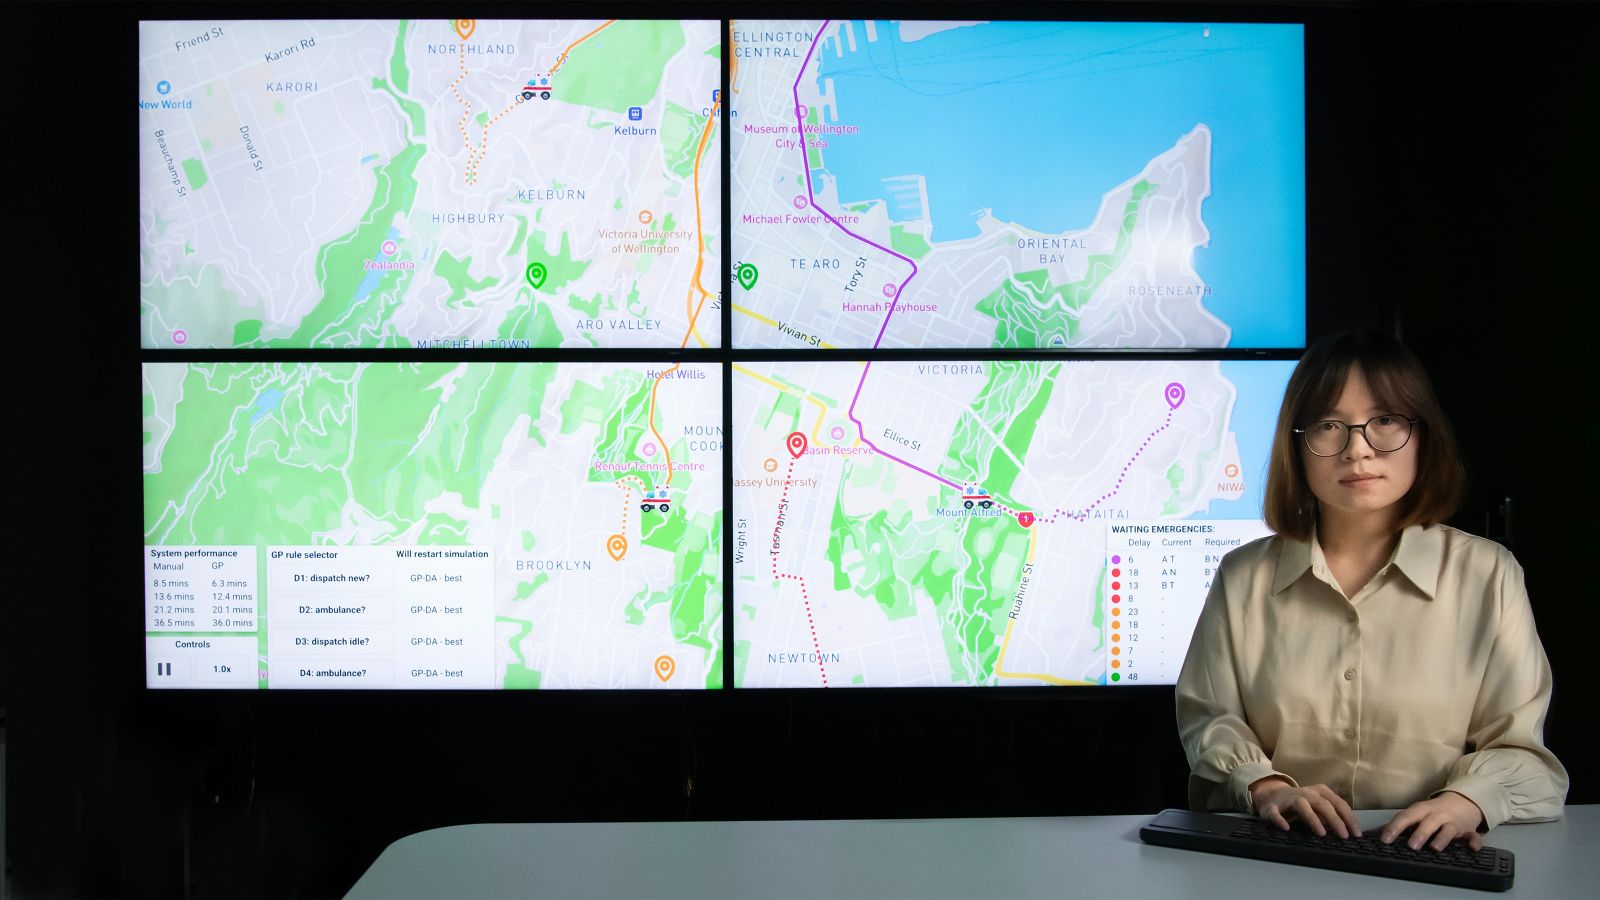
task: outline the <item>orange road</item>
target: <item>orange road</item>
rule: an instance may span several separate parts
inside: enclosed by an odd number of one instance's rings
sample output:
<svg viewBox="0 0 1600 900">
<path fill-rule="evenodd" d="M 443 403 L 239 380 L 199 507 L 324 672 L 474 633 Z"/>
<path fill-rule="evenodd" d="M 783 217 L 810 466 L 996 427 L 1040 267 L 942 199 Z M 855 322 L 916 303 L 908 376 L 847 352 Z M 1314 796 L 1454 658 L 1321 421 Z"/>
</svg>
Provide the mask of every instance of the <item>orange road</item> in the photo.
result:
<svg viewBox="0 0 1600 900">
<path fill-rule="evenodd" d="M 711 133 L 720 111 L 720 102 L 713 104 L 698 144 L 693 172 L 697 243 L 697 260 L 690 287 L 686 295 L 686 309 L 689 313 L 688 328 L 680 344 L 680 349 L 684 349 L 692 335 L 696 335 L 696 323 L 709 293 L 699 284 L 704 265 L 704 242 L 700 187 L 700 166 Z M 663 450 L 667 466 L 666 486 L 670 486 L 673 474 L 669 449 L 654 425 L 658 389 L 662 380 L 682 365 L 676 364 L 658 375 L 652 387 L 648 423 L 651 432 L 656 438 Z M 692 302 L 695 292 L 701 294 L 698 303 Z"/>
<path fill-rule="evenodd" d="M 574 41 L 565 48 L 556 62 L 549 72 L 552 76 L 564 64 L 572 50 L 580 44 L 594 36 L 604 29 L 617 21 L 616 18 L 603 23 L 588 33 Z"/>
<path fill-rule="evenodd" d="M 477 149 L 470 150 L 470 138 L 466 142 L 469 146 L 469 157 L 465 175 L 467 183 L 476 183 L 476 171 L 486 155 L 490 128 L 512 110 L 521 104 L 520 100 L 514 100 L 492 118 L 485 123 Z M 552 75 L 563 66 L 572 50 L 618 20 L 608 20 L 569 44 L 562 52 L 555 63 L 549 70 L 548 74 Z M 455 91 L 456 84 L 466 77 L 467 73 L 464 60 L 465 40 L 460 43 L 460 62 L 461 74 L 451 85 L 451 90 Z M 459 124 L 465 139 L 466 134 L 465 123 L 470 115 L 471 106 L 456 92 L 457 98 L 466 108 Z"/>
</svg>

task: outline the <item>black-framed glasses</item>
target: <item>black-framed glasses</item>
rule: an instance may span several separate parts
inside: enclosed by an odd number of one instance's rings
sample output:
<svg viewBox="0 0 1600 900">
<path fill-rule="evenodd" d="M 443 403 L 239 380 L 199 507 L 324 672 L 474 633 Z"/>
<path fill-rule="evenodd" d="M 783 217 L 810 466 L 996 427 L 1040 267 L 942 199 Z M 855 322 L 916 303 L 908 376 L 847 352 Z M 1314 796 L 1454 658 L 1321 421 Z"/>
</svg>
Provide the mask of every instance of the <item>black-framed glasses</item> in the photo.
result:
<svg viewBox="0 0 1600 900">
<path fill-rule="evenodd" d="M 1317 421 L 1303 428 L 1292 429 L 1295 433 L 1303 435 L 1306 446 L 1315 455 L 1326 457 L 1338 455 L 1344 451 L 1350 442 L 1352 431 L 1359 429 L 1370 447 L 1378 452 L 1392 452 L 1403 448 L 1409 441 L 1413 428 L 1420 420 L 1394 414 L 1381 414 L 1370 419 L 1365 423 L 1347 423 L 1336 420 Z"/>
</svg>

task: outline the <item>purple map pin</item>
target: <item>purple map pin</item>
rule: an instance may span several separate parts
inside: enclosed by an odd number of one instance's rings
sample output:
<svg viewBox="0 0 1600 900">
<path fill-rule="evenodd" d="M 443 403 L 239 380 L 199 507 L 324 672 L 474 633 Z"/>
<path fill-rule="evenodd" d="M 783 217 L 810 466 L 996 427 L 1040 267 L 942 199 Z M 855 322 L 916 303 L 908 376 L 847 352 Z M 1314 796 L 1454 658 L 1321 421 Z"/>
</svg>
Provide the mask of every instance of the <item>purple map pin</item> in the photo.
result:
<svg viewBox="0 0 1600 900">
<path fill-rule="evenodd" d="M 1164 396 L 1170 407 L 1175 410 L 1182 404 L 1185 397 L 1185 387 L 1180 383 L 1174 382 L 1168 384 L 1164 391 Z"/>
</svg>

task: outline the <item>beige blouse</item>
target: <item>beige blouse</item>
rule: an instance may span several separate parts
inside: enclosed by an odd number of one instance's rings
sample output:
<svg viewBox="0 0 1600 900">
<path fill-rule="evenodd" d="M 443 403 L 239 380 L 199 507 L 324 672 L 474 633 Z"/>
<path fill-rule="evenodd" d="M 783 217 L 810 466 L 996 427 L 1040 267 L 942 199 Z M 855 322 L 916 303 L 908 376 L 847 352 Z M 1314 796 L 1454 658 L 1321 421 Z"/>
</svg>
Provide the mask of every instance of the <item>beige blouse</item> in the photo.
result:
<svg viewBox="0 0 1600 900">
<path fill-rule="evenodd" d="M 1177 722 L 1191 769 L 1188 798 L 1192 808 L 1252 811 L 1247 786 L 1274 773 L 1300 784 L 1325 783 L 1357 809 L 1402 808 L 1448 789 L 1465 795 L 1482 808 L 1485 830 L 1507 820 L 1546 820 L 1560 817 L 1568 785 L 1568 773 L 1543 743 L 1543 726 L 1552 691 L 1551 669 L 1537 633 L 1520 566 L 1505 547 L 1446 526 L 1406 527 L 1388 564 L 1352 597 L 1347 598 L 1331 575 L 1319 545 L 1273 536 L 1236 548 L 1221 561 L 1176 686 Z"/>
</svg>

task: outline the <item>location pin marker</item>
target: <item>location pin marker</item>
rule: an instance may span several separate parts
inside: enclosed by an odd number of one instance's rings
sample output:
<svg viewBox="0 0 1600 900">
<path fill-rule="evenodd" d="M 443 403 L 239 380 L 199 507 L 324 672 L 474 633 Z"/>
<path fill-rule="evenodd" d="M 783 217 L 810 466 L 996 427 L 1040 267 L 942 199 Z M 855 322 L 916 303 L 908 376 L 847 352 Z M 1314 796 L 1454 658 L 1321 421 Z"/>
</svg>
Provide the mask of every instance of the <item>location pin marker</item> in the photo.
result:
<svg viewBox="0 0 1600 900">
<path fill-rule="evenodd" d="M 1164 395 L 1171 408 L 1175 410 L 1183 403 L 1185 396 L 1185 387 L 1180 383 L 1174 382 L 1168 384 L 1165 389 Z"/>
<path fill-rule="evenodd" d="M 1031 512 L 1018 512 L 1017 517 L 1019 525 L 1024 528 L 1029 528 L 1035 522 L 1035 515 Z"/>
<path fill-rule="evenodd" d="M 654 671 L 658 678 L 663 682 L 668 681 L 671 677 L 675 670 L 675 661 L 671 656 L 663 655 L 656 658 L 654 662 Z"/>
<path fill-rule="evenodd" d="M 548 273 L 546 266 L 542 263 L 538 262 L 532 262 L 527 268 L 525 274 L 527 280 L 530 284 L 536 290 L 540 289 L 547 279 Z"/>
<path fill-rule="evenodd" d="M 808 441 L 804 433 L 797 431 L 789 435 L 786 442 L 787 447 L 792 456 L 797 459 L 804 454 L 807 448 Z"/>
<path fill-rule="evenodd" d="M 747 263 L 739 265 L 736 271 L 736 277 L 742 287 L 747 291 L 752 289 L 757 282 L 759 275 L 757 267 L 752 264 Z"/>
<path fill-rule="evenodd" d="M 609 536 L 606 542 L 606 549 L 608 553 L 614 560 L 619 561 L 623 558 L 628 548 L 628 542 L 624 535 L 620 534 L 614 534 Z"/>
<path fill-rule="evenodd" d="M 458 19 L 453 21 L 454 30 L 463 41 L 467 40 L 475 30 L 475 19 Z"/>
</svg>

